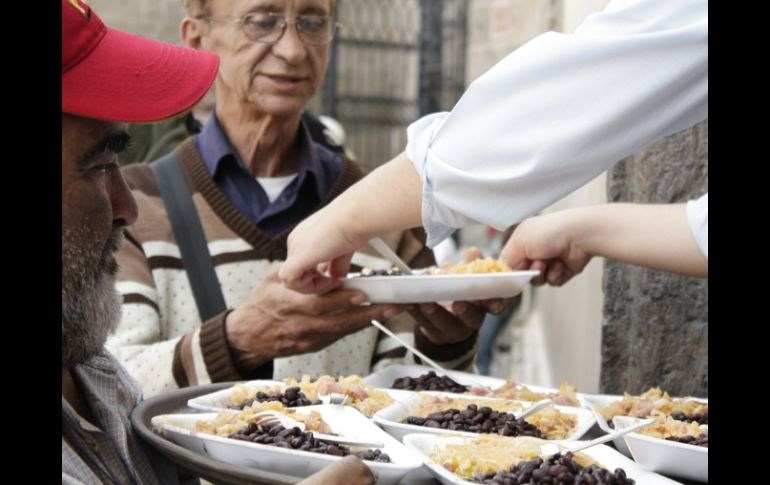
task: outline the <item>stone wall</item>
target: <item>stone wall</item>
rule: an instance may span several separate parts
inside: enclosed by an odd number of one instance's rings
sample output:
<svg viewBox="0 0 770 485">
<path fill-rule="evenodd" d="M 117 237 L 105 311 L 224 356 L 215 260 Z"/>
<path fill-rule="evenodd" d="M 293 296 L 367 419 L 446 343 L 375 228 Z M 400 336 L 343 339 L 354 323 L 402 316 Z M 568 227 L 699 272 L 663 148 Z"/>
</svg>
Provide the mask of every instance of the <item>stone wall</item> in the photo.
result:
<svg viewBox="0 0 770 485">
<path fill-rule="evenodd" d="M 604 316 L 601 383 L 601 391 L 607 393 L 640 392 L 656 384 L 673 395 L 708 396 L 708 280 L 684 277 L 607 261 L 604 272 Z M 614 202 L 667 203 L 682 202 L 699 196 L 708 191 L 708 120 L 688 130 L 663 139 L 646 150 L 621 162 L 608 173 L 608 200 Z"/>
</svg>

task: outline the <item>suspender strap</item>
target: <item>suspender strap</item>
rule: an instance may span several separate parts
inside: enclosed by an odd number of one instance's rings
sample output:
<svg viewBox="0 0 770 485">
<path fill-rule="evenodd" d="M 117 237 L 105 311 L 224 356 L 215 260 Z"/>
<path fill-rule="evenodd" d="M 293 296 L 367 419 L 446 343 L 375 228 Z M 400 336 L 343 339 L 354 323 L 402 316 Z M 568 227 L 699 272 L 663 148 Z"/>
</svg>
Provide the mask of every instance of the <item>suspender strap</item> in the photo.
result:
<svg viewBox="0 0 770 485">
<path fill-rule="evenodd" d="M 192 200 L 192 194 L 174 151 L 149 164 L 158 184 L 161 195 L 164 201 L 192 291 L 194 296 L 201 321 L 205 321 L 227 309 L 199 218 Z"/>
</svg>

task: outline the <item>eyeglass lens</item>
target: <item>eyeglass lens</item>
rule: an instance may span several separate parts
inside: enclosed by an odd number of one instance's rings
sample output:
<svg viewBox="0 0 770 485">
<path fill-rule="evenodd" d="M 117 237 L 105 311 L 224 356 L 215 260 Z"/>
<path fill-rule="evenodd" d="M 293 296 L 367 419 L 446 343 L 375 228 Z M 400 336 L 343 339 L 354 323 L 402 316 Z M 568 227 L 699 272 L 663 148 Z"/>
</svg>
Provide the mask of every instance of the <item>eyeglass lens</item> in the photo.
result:
<svg viewBox="0 0 770 485">
<path fill-rule="evenodd" d="M 310 44 L 327 44 L 334 36 L 334 25 L 329 17 L 314 15 L 298 15 L 292 23 L 286 17 L 280 14 L 268 13 L 254 13 L 243 18 L 243 32 L 250 40 L 270 43 L 278 41 L 281 37 L 289 23 L 293 24 L 298 35 L 303 42 Z"/>
</svg>

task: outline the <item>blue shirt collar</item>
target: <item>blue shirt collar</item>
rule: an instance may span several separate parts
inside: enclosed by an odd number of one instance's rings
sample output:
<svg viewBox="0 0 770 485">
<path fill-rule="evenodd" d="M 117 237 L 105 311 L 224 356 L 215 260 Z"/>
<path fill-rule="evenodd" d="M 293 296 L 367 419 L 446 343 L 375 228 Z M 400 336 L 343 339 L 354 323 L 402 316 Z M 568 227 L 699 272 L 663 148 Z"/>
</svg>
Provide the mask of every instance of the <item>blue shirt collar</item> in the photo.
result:
<svg viewBox="0 0 770 485">
<path fill-rule="evenodd" d="M 243 171 L 250 173 L 225 133 L 214 111 L 209 120 L 195 140 L 209 174 L 216 179 L 222 167 L 222 161 L 231 156 Z M 299 186 L 303 185 L 308 174 L 312 174 L 315 189 L 320 201 L 325 196 L 329 189 L 324 182 L 324 173 L 317 150 L 313 149 L 313 143 L 306 125 L 301 121 L 298 135 L 300 146 L 300 164 L 296 182 Z"/>
</svg>

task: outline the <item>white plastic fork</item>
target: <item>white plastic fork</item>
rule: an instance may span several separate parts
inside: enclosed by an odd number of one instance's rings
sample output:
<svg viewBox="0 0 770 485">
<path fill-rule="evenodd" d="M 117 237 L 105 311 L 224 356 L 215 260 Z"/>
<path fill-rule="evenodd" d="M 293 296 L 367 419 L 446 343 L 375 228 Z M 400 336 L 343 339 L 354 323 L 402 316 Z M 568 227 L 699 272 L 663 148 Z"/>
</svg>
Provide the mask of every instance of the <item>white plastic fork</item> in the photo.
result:
<svg viewBox="0 0 770 485">
<path fill-rule="evenodd" d="M 318 397 L 322 404 L 329 404 L 344 405 L 347 401 L 350 396 L 346 394 L 340 393 L 333 393 L 327 394 L 318 394 Z"/>
<path fill-rule="evenodd" d="M 561 443 L 561 446 L 566 449 L 563 451 L 575 453 L 586 449 L 615 439 L 629 433 L 645 427 L 655 422 L 655 418 L 648 418 L 632 425 L 586 442 L 579 442 Z M 557 445 L 549 443 L 541 446 L 541 454 L 544 459 L 549 456 L 561 451 Z"/>
<path fill-rule="evenodd" d="M 380 322 L 376 320 L 371 320 L 372 324 L 384 333 L 398 342 L 404 347 L 430 366 L 443 375 L 448 375 L 448 371 L 411 345 L 406 342 L 391 331 Z M 466 377 L 461 378 L 465 384 L 462 385 L 471 385 L 485 389 L 489 389 L 489 387 L 481 383 Z"/>
<path fill-rule="evenodd" d="M 407 343 L 383 325 L 383 324 L 376 320 L 371 320 L 372 324 L 384 333 L 400 343 L 405 348 L 410 351 L 432 367 L 443 374 L 447 373 L 446 369 L 445 369 L 411 345 Z"/>
<path fill-rule="evenodd" d="M 525 418 L 546 407 L 553 404 L 553 400 L 549 399 L 544 399 L 537 402 L 527 408 L 518 413 L 513 413 L 516 419 L 520 420 Z"/>
<path fill-rule="evenodd" d="M 404 275 L 412 275 L 413 273 L 410 267 L 379 237 L 374 237 L 369 242 L 370 245 L 386 259 L 399 268 Z"/>
<path fill-rule="evenodd" d="M 255 424 L 266 424 L 272 422 L 277 422 L 286 428 L 291 428 L 296 427 L 305 432 L 305 425 L 301 422 L 280 413 L 273 411 L 262 411 L 253 415 L 250 419 L 259 418 Z M 385 446 L 382 442 L 369 441 L 326 434 L 313 431 L 313 437 L 320 440 L 346 445 L 369 448 L 382 448 Z"/>
</svg>

